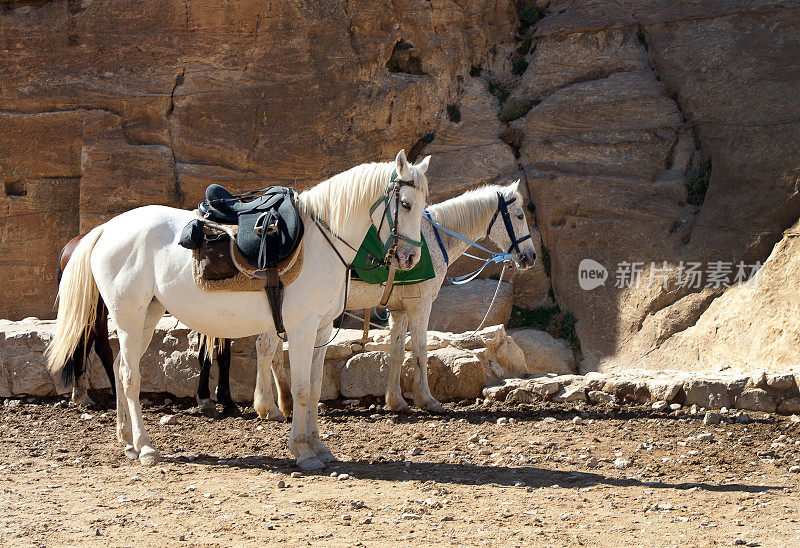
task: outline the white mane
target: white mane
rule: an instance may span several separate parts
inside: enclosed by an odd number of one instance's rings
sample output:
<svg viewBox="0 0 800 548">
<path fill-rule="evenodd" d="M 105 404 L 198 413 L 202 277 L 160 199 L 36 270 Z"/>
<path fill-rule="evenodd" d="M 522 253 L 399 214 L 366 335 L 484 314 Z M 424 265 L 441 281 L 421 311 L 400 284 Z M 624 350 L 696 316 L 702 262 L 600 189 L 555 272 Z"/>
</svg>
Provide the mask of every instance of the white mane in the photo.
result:
<svg viewBox="0 0 800 548">
<path fill-rule="evenodd" d="M 396 162 L 391 162 L 362 164 L 336 175 L 301 193 L 299 197 L 299 205 L 302 210 L 326 222 L 335 234 L 339 234 L 358 213 L 367 209 L 386 191 Z M 425 177 L 415 177 L 415 183 L 419 189 L 421 181 L 426 181 Z M 428 188 L 420 188 L 427 196 Z M 411 170 L 416 176 L 416 170 Z"/>
<path fill-rule="evenodd" d="M 431 206 L 428 209 L 434 221 L 454 231 L 472 238 L 476 238 L 484 236 L 492 217 L 497 209 L 497 192 L 505 196 L 506 187 L 498 185 L 487 185 L 467 192 L 459 196 Z M 514 195 L 521 201 L 521 196 L 518 192 Z"/>
</svg>

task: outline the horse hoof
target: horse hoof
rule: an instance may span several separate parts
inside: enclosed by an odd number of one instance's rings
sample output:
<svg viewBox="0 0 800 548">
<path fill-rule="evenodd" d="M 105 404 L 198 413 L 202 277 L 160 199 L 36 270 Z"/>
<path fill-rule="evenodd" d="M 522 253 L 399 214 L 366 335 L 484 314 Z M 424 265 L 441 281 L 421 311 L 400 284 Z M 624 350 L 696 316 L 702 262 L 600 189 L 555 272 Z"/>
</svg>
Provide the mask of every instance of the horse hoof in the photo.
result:
<svg viewBox="0 0 800 548">
<path fill-rule="evenodd" d="M 152 466 L 160 462 L 161 458 L 159 452 L 155 448 L 148 446 L 144 446 L 140 452 L 139 458 L 141 465 L 146 466 Z"/>
<path fill-rule="evenodd" d="M 205 416 L 211 418 L 216 418 L 218 414 L 215 404 L 209 399 L 203 399 L 205 400 L 200 400 L 198 406 L 201 413 Z"/>
<path fill-rule="evenodd" d="M 406 414 L 411 413 L 411 409 L 402 397 L 398 400 L 387 400 L 387 407 L 392 411 L 396 413 L 402 413 Z"/>
<path fill-rule="evenodd" d="M 139 452 L 135 450 L 135 448 L 131 445 L 126 445 L 124 452 L 125 456 L 130 460 L 135 460 L 140 457 L 139 456 Z"/>
<path fill-rule="evenodd" d="M 297 464 L 301 470 L 307 471 L 324 469 L 325 465 L 322 461 L 315 457 L 310 457 L 302 460 L 298 460 Z"/>
<path fill-rule="evenodd" d="M 325 449 L 316 453 L 317 458 L 324 463 L 338 462 L 338 460 L 329 450 Z"/>
<path fill-rule="evenodd" d="M 442 405 L 437 401 L 435 399 L 431 399 L 418 406 L 423 410 L 435 414 L 443 414 L 447 412 Z"/>
</svg>

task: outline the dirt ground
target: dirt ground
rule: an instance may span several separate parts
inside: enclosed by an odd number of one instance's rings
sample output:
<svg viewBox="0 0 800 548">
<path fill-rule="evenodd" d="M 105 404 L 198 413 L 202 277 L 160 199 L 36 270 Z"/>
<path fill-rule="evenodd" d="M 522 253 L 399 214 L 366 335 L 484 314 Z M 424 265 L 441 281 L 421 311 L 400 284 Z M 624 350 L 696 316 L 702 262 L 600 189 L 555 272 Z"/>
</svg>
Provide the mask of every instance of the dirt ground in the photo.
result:
<svg viewBox="0 0 800 548">
<path fill-rule="evenodd" d="M 580 407 L 552 404 L 490 408 L 447 404 L 447 415 L 395 415 L 367 402 L 329 405 L 321 416 L 321 432 L 340 461 L 317 474 L 290 475 L 297 471 L 286 447 L 289 425 L 263 422 L 251 411 L 215 419 L 191 414 L 188 404 L 150 404 L 144 410 L 149 433 L 165 459 L 150 469 L 125 459 L 114 435 L 114 412 L 88 411 L 45 400 L 0 408 L 0 546 L 106 545 L 111 546 L 224 546 L 274 543 L 367 546 L 385 545 L 612 546 L 800 545 L 800 473 L 788 471 L 800 461 L 800 426 L 785 417 L 752 414 L 753 422 L 704 426 L 700 415 L 671 416 L 636 407 Z M 160 425 L 164 414 L 177 414 L 176 425 Z"/>
</svg>

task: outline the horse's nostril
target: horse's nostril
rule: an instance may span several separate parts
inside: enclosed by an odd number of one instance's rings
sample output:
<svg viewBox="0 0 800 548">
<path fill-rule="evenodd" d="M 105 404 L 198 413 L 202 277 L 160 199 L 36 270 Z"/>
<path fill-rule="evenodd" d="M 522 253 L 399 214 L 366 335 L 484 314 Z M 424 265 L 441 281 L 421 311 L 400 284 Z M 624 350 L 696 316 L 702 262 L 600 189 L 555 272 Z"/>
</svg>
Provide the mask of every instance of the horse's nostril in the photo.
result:
<svg viewBox="0 0 800 548">
<path fill-rule="evenodd" d="M 408 256 L 408 262 L 409 264 L 413 263 L 415 258 L 415 254 L 414 253 L 410 253 Z"/>
</svg>

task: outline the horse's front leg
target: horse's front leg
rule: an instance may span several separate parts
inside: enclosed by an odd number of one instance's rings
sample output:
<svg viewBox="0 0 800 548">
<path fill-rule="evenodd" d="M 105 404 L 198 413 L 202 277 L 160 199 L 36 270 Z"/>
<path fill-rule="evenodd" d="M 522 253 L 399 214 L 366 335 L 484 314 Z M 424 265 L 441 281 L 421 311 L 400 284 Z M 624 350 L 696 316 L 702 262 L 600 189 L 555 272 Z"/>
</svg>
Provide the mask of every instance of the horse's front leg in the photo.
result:
<svg viewBox="0 0 800 548">
<path fill-rule="evenodd" d="M 427 330 L 431 309 L 431 300 L 420 304 L 410 313 L 409 324 L 411 338 L 412 354 L 418 365 L 418 376 L 415 375 L 413 392 L 414 396 L 414 404 L 418 407 L 432 413 L 444 413 L 445 411 L 441 404 L 432 396 L 428 383 L 427 360 Z"/>
<path fill-rule="evenodd" d="M 257 372 L 256 385 L 254 393 L 254 407 L 260 418 L 272 421 L 284 422 L 286 420 L 283 414 L 276 404 L 272 390 L 272 366 L 277 348 L 280 344 L 280 340 L 276 333 L 268 332 L 260 335 L 256 341 L 257 361 Z"/>
<path fill-rule="evenodd" d="M 311 376 L 314 340 L 319 323 L 310 318 L 306 318 L 298 324 L 287 328 L 291 369 L 291 389 L 293 400 L 293 417 L 289 440 L 289 450 L 296 458 L 297 463 L 300 468 L 306 470 L 322 469 L 325 465 L 317 457 L 309 442 L 307 425 L 309 414 L 309 406 L 311 399 Z"/>
<path fill-rule="evenodd" d="M 394 412 L 410 413 L 410 408 L 402 396 L 401 383 L 402 366 L 405 354 L 405 340 L 408 327 L 408 316 L 405 310 L 394 310 L 390 318 L 390 346 L 388 362 L 389 368 L 385 398 L 387 407 Z"/>
<path fill-rule="evenodd" d="M 331 322 L 319 329 L 317 333 L 313 358 L 311 374 L 311 384 L 310 399 L 307 411 L 307 430 L 309 442 L 318 459 L 324 463 L 336 461 L 335 457 L 322 441 L 319 435 L 318 418 L 318 405 L 320 400 L 325 356 L 327 347 L 323 346 L 329 341 L 333 327 Z"/>
</svg>

